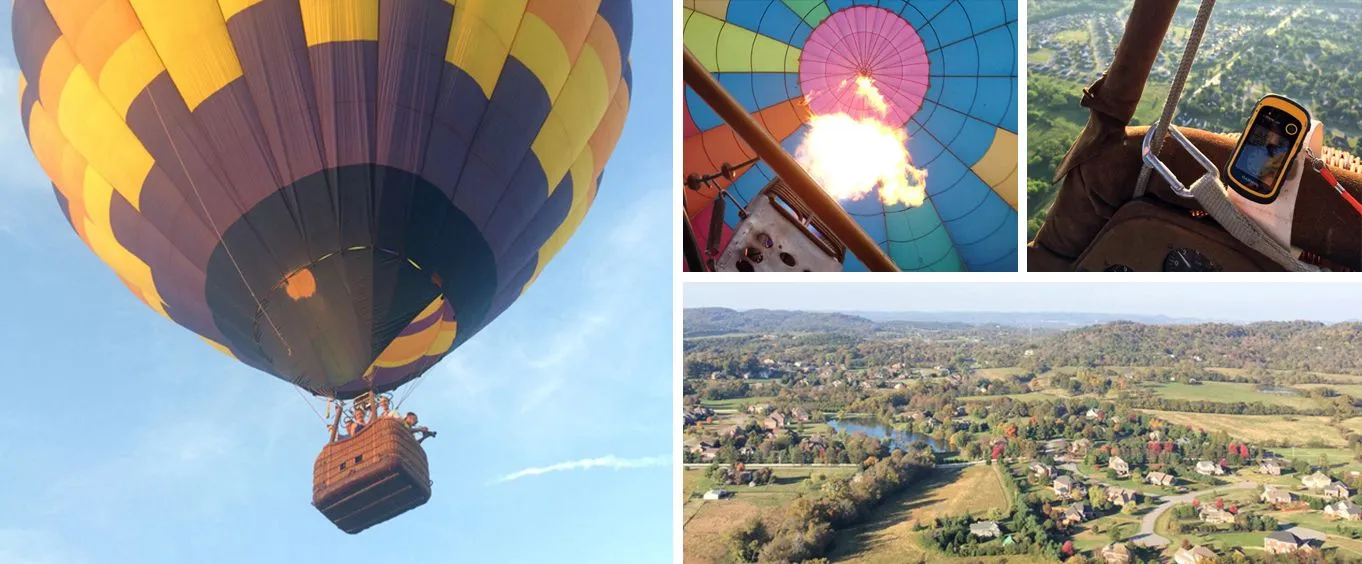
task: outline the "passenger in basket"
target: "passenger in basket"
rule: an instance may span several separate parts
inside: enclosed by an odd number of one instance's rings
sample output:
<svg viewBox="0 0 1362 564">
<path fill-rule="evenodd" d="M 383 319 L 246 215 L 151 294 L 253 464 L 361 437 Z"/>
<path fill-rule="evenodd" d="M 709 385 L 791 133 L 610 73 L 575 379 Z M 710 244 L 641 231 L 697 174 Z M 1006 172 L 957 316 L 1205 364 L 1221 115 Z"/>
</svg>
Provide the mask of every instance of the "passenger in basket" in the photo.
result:
<svg viewBox="0 0 1362 564">
<path fill-rule="evenodd" d="M 435 437 L 437 433 L 424 426 L 418 426 L 419 420 L 418 416 L 413 412 L 408 412 L 404 419 L 404 424 L 412 433 L 422 435 L 416 440 L 419 444 L 429 437 Z"/>
</svg>

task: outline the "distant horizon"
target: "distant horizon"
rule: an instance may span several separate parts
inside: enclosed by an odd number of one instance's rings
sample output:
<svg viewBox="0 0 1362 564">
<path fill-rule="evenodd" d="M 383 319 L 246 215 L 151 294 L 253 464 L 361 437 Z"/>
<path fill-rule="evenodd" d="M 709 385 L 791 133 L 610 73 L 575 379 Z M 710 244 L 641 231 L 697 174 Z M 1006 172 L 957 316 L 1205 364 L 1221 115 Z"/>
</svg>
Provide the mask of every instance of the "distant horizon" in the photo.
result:
<svg viewBox="0 0 1362 564">
<path fill-rule="evenodd" d="M 1355 300 L 1356 285 L 1329 283 L 1262 283 L 1229 285 L 1205 283 L 1045 283 L 1027 282 L 1005 283 L 799 283 L 767 284 L 733 283 L 688 283 L 683 286 L 683 310 L 716 307 L 744 311 L 763 309 L 822 313 L 934 314 L 1052 315 L 1152 318 L 1236 323 L 1305 321 L 1335 324 L 1362 320 L 1359 309 L 1338 307 Z M 1142 311 L 1122 311 L 1099 307 L 1116 301 Z M 1019 298 L 1033 305 L 1031 309 L 1017 310 Z"/>
</svg>

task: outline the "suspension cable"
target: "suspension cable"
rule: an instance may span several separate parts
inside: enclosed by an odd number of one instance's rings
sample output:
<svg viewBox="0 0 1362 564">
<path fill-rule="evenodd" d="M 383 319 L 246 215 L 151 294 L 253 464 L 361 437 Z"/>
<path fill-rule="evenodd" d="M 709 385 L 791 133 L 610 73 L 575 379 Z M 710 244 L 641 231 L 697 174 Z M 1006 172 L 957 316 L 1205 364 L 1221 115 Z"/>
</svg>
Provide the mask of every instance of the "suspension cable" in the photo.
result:
<svg viewBox="0 0 1362 564">
<path fill-rule="evenodd" d="M 1186 81 L 1189 76 L 1198 49 L 1216 0 L 1202 0 L 1193 25 L 1188 37 L 1176 76 L 1171 86 L 1159 121 L 1154 125 L 1155 131 L 1151 147 L 1154 155 L 1159 155 L 1167 133 L 1167 129 L 1176 111 Z M 1137 181 L 1133 197 L 1138 198 L 1145 194 L 1152 170 L 1146 163 L 1142 168 Z"/>
</svg>

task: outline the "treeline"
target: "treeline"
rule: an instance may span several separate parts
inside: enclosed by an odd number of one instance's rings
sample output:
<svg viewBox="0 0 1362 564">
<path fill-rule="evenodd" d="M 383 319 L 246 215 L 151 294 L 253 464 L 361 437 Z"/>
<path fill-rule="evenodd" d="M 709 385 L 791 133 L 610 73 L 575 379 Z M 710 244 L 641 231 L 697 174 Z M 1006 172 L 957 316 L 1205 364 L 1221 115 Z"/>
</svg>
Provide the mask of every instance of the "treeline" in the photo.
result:
<svg viewBox="0 0 1362 564">
<path fill-rule="evenodd" d="M 929 543 L 946 554 L 959 557 L 995 556 L 1000 555 L 1034 555 L 1056 560 L 1060 557 L 1062 545 L 1050 536 L 1054 530 L 1054 523 L 1041 516 L 1039 506 L 1030 505 L 1021 496 L 1014 477 L 1005 469 L 998 473 L 1003 477 L 1004 489 L 1012 498 L 1012 512 L 1004 519 L 998 521 L 1002 535 L 996 540 L 980 540 L 970 533 L 969 526 L 975 519 L 969 514 L 935 519 L 932 525 L 933 531 L 925 537 Z M 1004 547 L 1001 540 L 1010 535 L 1013 543 Z"/>
<path fill-rule="evenodd" d="M 1243 325 L 1216 323 L 1189 325 L 1150 325 L 1122 322 L 1084 328 L 1048 337 L 1021 366 L 1172 366 L 1188 360 L 1225 368 L 1255 368 L 1357 374 L 1362 374 L 1362 323 L 1344 323 L 1331 325 L 1315 322 L 1294 321 L 1290 322 L 1266 322 Z"/>
<path fill-rule="evenodd" d="M 875 461 L 854 477 L 825 482 L 822 495 L 815 499 L 801 496 L 786 506 L 772 527 L 766 527 L 760 519 L 752 519 L 726 535 L 732 558 L 742 562 L 806 562 L 825 557 L 830 547 L 834 529 L 848 526 L 864 518 L 878 504 L 888 496 L 914 484 L 934 463 L 930 451 L 908 453 L 896 449 L 888 457 Z"/>
<path fill-rule="evenodd" d="M 725 308 L 688 308 L 683 311 L 683 332 L 686 337 L 735 333 L 856 333 L 867 334 L 875 331 L 876 323 L 861 317 L 838 313 L 805 312 L 757 309 L 742 312 Z"/>
</svg>

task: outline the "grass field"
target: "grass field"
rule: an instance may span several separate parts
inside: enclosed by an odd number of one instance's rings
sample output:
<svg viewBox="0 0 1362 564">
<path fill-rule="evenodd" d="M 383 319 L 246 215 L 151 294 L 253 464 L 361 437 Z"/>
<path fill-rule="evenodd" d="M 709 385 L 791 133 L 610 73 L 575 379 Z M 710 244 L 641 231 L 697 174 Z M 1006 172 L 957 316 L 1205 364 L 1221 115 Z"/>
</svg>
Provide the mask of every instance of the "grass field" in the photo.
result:
<svg viewBox="0 0 1362 564">
<path fill-rule="evenodd" d="M 1044 48 L 1028 53 L 1028 63 L 1042 64 L 1050 62 L 1053 58 L 1054 54 L 1052 50 Z"/>
<path fill-rule="evenodd" d="M 976 374 L 979 376 L 993 379 L 997 379 L 1026 374 L 1026 370 L 1015 367 L 1006 367 L 1002 368 L 985 368 L 976 370 Z"/>
<path fill-rule="evenodd" d="M 1083 530 L 1072 536 L 1076 550 L 1081 552 L 1094 551 L 1112 542 L 1109 533 L 1110 529 L 1118 525 L 1122 527 L 1122 539 L 1124 540 L 1139 533 L 1140 525 L 1139 517 L 1124 514 L 1120 512 L 1094 519 L 1083 525 Z"/>
<path fill-rule="evenodd" d="M 1090 39 L 1090 33 L 1085 29 L 1071 29 L 1060 32 L 1056 34 L 1055 39 L 1062 42 L 1071 43 L 1087 43 Z"/>
<path fill-rule="evenodd" d="M 1273 393 L 1257 390 L 1254 384 L 1241 383 L 1209 382 L 1193 385 L 1180 382 L 1159 384 L 1152 387 L 1159 396 L 1170 399 L 1196 401 L 1209 401 L 1227 403 L 1260 403 L 1286 406 L 1298 409 L 1312 409 L 1321 407 L 1320 403 L 1313 398 L 1286 393 Z"/>
<path fill-rule="evenodd" d="M 1163 104 L 1166 99 L 1170 88 L 1168 84 L 1147 84 L 1132 120 L 1132 125 L 1148 125 L 1154 123 L 1160 117 Z"/>
<path fill-rule="evenodd" d="M 1321 416 L 1291 416 L 1289 420 L 1281 415 L 1232 415 L 1146 410 L 1142 410 L 1174 423 L 1213 432 L 1227 432 L 1230 436 L 1254 442 L 1281 441 L 1304 445 L 1315 439 L 1332 446 L 1344 446 L 1345 442 L 1336 429 L 1328 426 L 1329 418 Z"/>
<path fill-rule="evenodd" d="M 688 469 L 683 472 L 683 547 L 686 562 L 704 563 L 721 562 L 726 558 L 726 533 L 754 517 L 770 520 L 780 511 L 780 507 L 809 490 L 805 483 L 811 475 L 822 474 L 832 478 L 845 478 L 855 473 L 855 467 L 819 468 L 774 468 L 772 484 L 757 487 L 735 486 L 723 486 L 736 494 L 731 499 L 717 501 L 707 501 L 700 499 L 704 492 L 715 487 L 713 481 L 704 477 L 704 469 Z"/>
<path fill-rule="evenodd" d="M 1304 389 L 1331 388 L 1341 393 L 1357 398 L 1362 398 L 1362 383 L 1351 383 L 1347 384 L 1304 384 L 1294 385 L 1291 387 Z"/>
<path fill-rule="evenodd" d="M 864 525 L 837 532 L 831 559 L 838 562 L 877 563 L 914 561 L 921 558 L 931 561 L 946 560 L 945 556 L 930 550 L 921 543 L 922 532 L 912 531 L 914 523 L 928 522 L 937 517 L 968 513 L 982 518 L 992 510 L 1006 512 L 1010 502 L 1004 492 L 1000 478 L 993 466 L 977 465 L 965 468 L 937 469 L 931 477 L 904 491 L 875 509 Z M 1009 556 L 1008 562 L 1024 562 Z"/>
<path fill-rule="evenodd" d="M 1024 402 L 1041 401 L 1053 401 L 1057 399 L 1062 399 L 1067 397 L 1056 393 L 1045 391 L 1047 392 L 1035 392 L 1015 394 L 969 396 L 960 397 L 960 400 L 967 402 L 990 401 L 1002 398 L 1010 398 L 1016 401 Z"/>
</svg>

